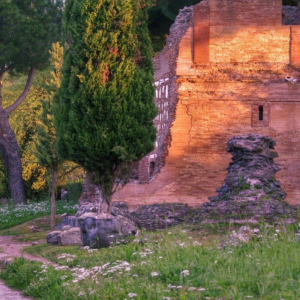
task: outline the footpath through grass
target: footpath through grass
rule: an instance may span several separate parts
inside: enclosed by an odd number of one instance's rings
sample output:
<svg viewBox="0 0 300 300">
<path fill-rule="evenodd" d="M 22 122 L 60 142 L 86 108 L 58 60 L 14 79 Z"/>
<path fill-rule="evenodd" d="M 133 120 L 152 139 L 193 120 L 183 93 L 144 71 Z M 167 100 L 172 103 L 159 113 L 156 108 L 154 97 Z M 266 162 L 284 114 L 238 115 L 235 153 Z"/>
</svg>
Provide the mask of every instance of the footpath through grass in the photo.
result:
<svg viewBox="0 0 300 300">
<path fill-rule="evenodd" d="M 109 299 L 117 300 L 132 299 L 160 299 L 164 300 L 177 299 L 284 299 L 300 299 L 300 243 L 294 234 L 295 228 L 278 228 L 262 224 L 260 228 L 260 234 L 240 246 L 228 246 L 222 249 L 218 247 L 221 236 L 219 232 L 225 229 L 216 227 L 212 229 L 181 226 L 164 231 L 150 233 L 147 242 L 143 242 L 144 231 L 140 236 L 130 243 L 125 245 L 116 245 L 110 248 L 94 250 L 86 248 L 39 245 L 26 249 L 29 253 L 41 255 L 59 264 L 57 268 L 42 264 L 29 262 L 23 259 L 16 260 L 2 272 L 0 277 L 5 280 L 7 284 L 23 290 L 25 295 L 29 295 L 38 299 L 49 300 L 61 299 L 68 300 L 84 299 L 88 300 Z"/>
<path fill-rule="evenodd" d="M 17 206 L 11 204 L 2 206 L 0 204 L 0 230 L 6 229 L 23 223 L 39 217 L 50 215 L 50 200 L 46 201 L 34 202 L 29 204 L 23 205 L 15 205 Z M 56 214 L 64 214 L 62 213 L 74 214 L 77 212 L 78 206 L 77 202 L 72 202 L 56 201 Z"/>
</svg>

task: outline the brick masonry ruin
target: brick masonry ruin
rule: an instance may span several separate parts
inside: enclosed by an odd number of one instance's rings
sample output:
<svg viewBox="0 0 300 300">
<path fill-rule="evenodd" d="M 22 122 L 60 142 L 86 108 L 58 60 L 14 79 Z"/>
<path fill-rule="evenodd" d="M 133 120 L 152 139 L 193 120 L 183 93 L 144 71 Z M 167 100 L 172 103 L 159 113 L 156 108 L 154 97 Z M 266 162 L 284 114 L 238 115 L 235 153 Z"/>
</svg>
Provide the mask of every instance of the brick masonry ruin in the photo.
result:
<svg viewBox="0 0 300 300">
<path fill-rule="evenodd" d="M 300 204 L 300 154 L 298 150 L 300 143 L 300 68 L 300 30 L 298 12 L 296 8 L 282 7 L 282 0 L 204 0 L 193 7 L 185 8 L 181 11 L 170 31 L 165 48 L 154 60 L 155 69 L 156 103 L 160 111 L 155 121 L 158 135 L 154 151 L 138 163 L 134 181 L 128 184 L 114 195 L 114 201 L 124 200 L 130 204 L 169 202 L 180 202 L 197 205 L 207 202 L 209 196 L 216 195 L 216 190 L 222 183 L 227 173 L 226 169 L 230 161 L 230 155 L 225 151 L 227 141 L 231 136 L 254 133 L 268 136 L 276 140 L 279 157 L 277 163 L 281 169 L 276 175 L 287 195 L 286 200 L 292 204 Z"/>
</svg>

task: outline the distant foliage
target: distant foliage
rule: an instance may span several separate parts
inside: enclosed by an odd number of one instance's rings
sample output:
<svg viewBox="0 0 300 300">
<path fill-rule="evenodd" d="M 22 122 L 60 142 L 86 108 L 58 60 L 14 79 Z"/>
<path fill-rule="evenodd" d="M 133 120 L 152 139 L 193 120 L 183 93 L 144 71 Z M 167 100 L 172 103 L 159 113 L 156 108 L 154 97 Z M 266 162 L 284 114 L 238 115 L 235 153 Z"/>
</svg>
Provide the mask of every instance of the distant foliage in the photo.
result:
<svg viewBox="0 0 300 300">
<path fill-rule="evenodd" d="M 194 5 L 200 2 L 199 0 L 155 0 L 149 12 L 148 28 L 150 33 L 151 41 L 152 39 L 154 54 L 162 50 L 165 44 L 166 39 L 169 33 L 169 30 L 180 10 L 186 6 Z"/>
<path fill-rule="evenodd" d="M 283 5 L 288 6 L 297 6 L 299 1 L 297 0 L 284 0 L 282 1 Z"/>
</svg>

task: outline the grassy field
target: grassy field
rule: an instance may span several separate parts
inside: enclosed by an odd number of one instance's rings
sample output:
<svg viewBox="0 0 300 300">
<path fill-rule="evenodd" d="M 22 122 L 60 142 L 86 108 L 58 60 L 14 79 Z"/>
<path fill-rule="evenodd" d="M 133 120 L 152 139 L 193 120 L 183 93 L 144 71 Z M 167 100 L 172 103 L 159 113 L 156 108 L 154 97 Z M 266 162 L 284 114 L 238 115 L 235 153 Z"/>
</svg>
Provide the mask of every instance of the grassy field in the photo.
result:
<svg viewBox="0 0 300 300">
<path fill-rule="evenodd" d="M 39 217 L 46 216 L 50 215 L 50 201 L 39 201 L 41 202 L 32 203 L 25 205 L 21 205 L 15 206 L 11 204 L 2 206 L 0 204 L 0 230 L 7 229 L 19 224 L 23 224 L 23 223 Z M 57 201 L 56 205 L 57 209 L 56 210 L 56 214 L 64 214 L 62 213 L 74 214 L 77 212 L 78 206 L 77 202 L 71 202 Z"/>
<path fill-rule="evenodd" d="M 88 300 L 105 299 L 138 299 L 142 300 L 147 299 L 266 299 L 300 299 L 300 244 L 298 239 L 295 235 L 295 227 L 273 226 L 265 224 L 259 224 L 259 234 L 250 239 L 250 243 L 243 243 L 239 246 L 228 245 L 224 248 L 218 246 L 221 240 L 239 227 L 224 225 L 182 226 L 163 231 L 149 233 L 144 231 L 130 243 L 125 245 L 116 245 L 110 248 L 94 250 L 86 248 L 81 250 L 78 246 L 67 247 L 51 246 L 44 244 L 27 248 L 26 252 L 45 257 L 61 266 L 55 267 L 29 262 L 23 259 L 18 259 L 1 273 L 0 277 L 5 280 L 7 284 L 23 290 L 24 294 L 40 299 L 46 300 L 63 299 L 84 299 Z M 144 243 L 144 236 L 148 238 Z"/>
</svg>

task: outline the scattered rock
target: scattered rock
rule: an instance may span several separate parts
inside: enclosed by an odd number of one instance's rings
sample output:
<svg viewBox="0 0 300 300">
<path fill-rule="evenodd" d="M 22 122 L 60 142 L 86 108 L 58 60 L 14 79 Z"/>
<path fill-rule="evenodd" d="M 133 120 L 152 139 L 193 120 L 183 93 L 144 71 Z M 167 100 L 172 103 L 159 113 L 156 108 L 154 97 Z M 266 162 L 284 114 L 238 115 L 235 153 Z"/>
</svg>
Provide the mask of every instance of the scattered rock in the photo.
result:
<svg viewBox="0 0 300 300">
<path fill-rule="evenodd" d="M 134 223 L 122 216 L 115 216 L 107 214 L 87 213 L 79 216 L 79 223 L 81 231 L 82 237 L 83 246 L 88 246 L 91 248 L 99 248 L 111 246 L 113 244 L 124 243 L 128 242 L 128 238 L 136 235 L 137 229 Z"/>
<path fill-rule="evenodd" d="M 237 234 L 235 230 L 234 230 L 229 237 L 224 238 L 221 242 L 219 246 L 221 248 L 223 248 L 227 246 L 238 246 L 242 244 L 243 243 L 248 243 L 251 236 L 255 234 L 256 236 L 259 232 L 259 229 L 250 230 L 252 229 L 248 226 L 241 226 Z"/>
<path fill-rule="evenodd" d="M 43 230 L 36 226 L 28 226 L 24 227 L 24 232 L 28 233 L 31 232 L 43 232 Z"/>
</svg>

